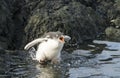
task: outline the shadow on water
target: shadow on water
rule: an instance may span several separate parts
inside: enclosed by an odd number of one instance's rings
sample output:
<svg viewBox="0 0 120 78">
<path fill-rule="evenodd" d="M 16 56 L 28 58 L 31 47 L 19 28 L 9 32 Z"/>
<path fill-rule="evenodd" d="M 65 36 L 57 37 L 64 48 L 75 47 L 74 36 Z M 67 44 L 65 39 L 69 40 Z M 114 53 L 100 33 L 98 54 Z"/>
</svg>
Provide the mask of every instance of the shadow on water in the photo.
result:
<svg viewBox="0 0 120 78">
<path fill-rule="evenodd" d="M 8 51 L 0 50 L 1 53 L 0 58 L 0 78 L 120 78 L 120 43 L 116 42 L 102 41 L 94 40 L 93 43 L 82 46 L 80 49 L 77 49 L 72 52 L 68 52 L 64 51 L 62 53 L 62 60 L 60 65 L 54 65 L 50 64 L 44 67 L 39 64 L 31 59 L 28 54 L 27 52 L 21 51 Z"/>
</svg>

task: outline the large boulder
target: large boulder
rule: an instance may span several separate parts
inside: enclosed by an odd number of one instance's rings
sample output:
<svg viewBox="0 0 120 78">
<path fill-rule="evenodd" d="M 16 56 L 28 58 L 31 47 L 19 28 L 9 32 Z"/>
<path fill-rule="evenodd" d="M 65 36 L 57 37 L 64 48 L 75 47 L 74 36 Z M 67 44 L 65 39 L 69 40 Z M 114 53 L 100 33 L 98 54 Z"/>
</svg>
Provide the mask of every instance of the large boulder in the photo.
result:
<svg viewBox="0 0 120 78">
<path fill-rule="evenodd" d="M 24 30 L 24 26 L 27 15 L 25 9 L 24 7 L 23 9 L 23 5 L 25 5 L 25 4 L 24 0 L 13 0 L 15 1 L 11 0 L 0 0 L 0 47 L 4 49 L 14 49 L 20 46 L 21 44 L 18 43 L 22 42 L 22 36 L 24 31 L 22 30 Z"/>
<path fill-rule="evenodd" d="M 52 0 L 35 0 L 37 1 L 31 0 L 0 0 L 0 43 L 0 47 L 6 49 L 19 49 L 22 45 L 22 47 L 28 42 L 34 39 L 39 37 L 44 33 L 50 31 L 60 31 L 71 36 L 72 38 L 71 43 L 77 43 L 78 45 L 85 42 L 90 41 L 97 38 L 97 37 L 101 38 L 100 35 L 104 33 L 105 28 L 110 26 L 111 22 L 110 23 L 111 20 L 119 18 L 120 9 L 119 4 L 119 0 L 56 0 L 58 1 Z"/>
<path fill-rule="evenodd" d="M 60 31 L 65 33 L 66 34 L 70 35 L 72 38 L 71 42 L 73 43 L 77 43 L 79 44 L 84 42 L 88 40 L 92 40 L 96 38 L 98 34 L 99 36 L 103 31 L 105 27 L 105 20 L 99 15 L 90 7 L 87 7 L 80 2 L 75 0 L 71 1 L 62 0 L 56 1 L 47 1 L 49 0 L 39 1 L 39 0 L 35 2 L 33 1 L 31 1 L 31 5 L 32 7 L 30 8 L 31 12 L 31 14 L 28 20 L 28 22 L 25 28 L 25 31 L 26 35 L 24 40 L 26 41 L 24 42 L 28 42 L 34 39 L 39 37 L 44 33 L 50 31 Z"/>
<path fill-rule="evenodd" d="M 13 36 L 14 28 L 14 26 L 11 15 L 13 15 L 11 13 L 12 5 L 11 7 L 12 3 L 8 0 L 9 1 L 4 0 L 0 0 L 0 47 L 3 48 L 7 49 L 9 45 L 10 45 L 12 41 L 11 41 Z"/>
</svg>

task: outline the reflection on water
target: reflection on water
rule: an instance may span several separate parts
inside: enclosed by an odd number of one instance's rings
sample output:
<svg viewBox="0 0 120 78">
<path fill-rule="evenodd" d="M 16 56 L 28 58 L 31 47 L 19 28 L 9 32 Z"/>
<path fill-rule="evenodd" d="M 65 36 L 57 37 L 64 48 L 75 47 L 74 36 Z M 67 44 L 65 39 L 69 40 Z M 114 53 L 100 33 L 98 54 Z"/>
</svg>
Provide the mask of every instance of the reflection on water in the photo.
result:
<svg viewBox="0 0 120 78">
<path fill-rule="evenodd" d="M 38 71 L 42 71 L 36 75 L 36 78 L 62 78 L 61 72 L 59 68 L 59 70 L 54 68 L 55 67 L 49 66 L 43 67 L 43 68 L 38 65 L 36 65 Z"/>
<path fill-rule="evenodd" d="M 40 66 L 37 62 L 33 61 L 32 61 L 30 57 L 28 57 L 27 53 L 21 52 L 19 52 L 15 54 L 14 53 L 10 55 L 9 53 L 4 56 L 5 55 L 0 55 L 1 56 L 0 59 L 1 66 L 0 67 L 0 78 L 120 78 L 120 43 L 116 42 L 102 41 L 94 40 L 93 43 L 83 46 L 82 47 L 82 48 L 75 50 L 72 52 L 67 52 L 63 51 L 62 54 L 62 61 L 60 65 L 52 65 L 50 64 L 46 66 Z M 8 59 L 3 59 L 1 58 L 6 58 Z M 5 68 L 5 72 L 4 70 L 3 68 Z M 25 58 L 22 57 L 27 57 Z"/>
</svg>

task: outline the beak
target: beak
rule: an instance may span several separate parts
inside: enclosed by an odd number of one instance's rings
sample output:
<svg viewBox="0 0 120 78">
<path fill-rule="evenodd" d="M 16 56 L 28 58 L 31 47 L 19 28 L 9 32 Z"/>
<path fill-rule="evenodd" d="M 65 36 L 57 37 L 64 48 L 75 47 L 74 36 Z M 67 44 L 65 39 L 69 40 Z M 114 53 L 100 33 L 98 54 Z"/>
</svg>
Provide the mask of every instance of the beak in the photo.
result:
<svg viewBox="0 0 120 78">
<path fill-rule="evenodd" d="M 66 43 L 67 42 L 72 38 L 70 36 L 64 35 L 64 39 Z"/>
</svg>

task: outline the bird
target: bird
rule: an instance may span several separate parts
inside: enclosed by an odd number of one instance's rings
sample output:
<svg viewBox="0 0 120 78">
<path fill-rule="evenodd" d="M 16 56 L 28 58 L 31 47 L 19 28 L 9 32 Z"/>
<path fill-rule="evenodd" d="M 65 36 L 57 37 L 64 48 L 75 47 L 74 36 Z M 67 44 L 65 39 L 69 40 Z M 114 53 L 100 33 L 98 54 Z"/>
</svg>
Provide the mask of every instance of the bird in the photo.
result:
<svg viewBox="0 0 120 78">
<path fill-rule="evenodd" d="M 66 35 L 65 36 L 62 32 L 58 31 L 55 31 L 57 32 L 50 32 L 46 33 L 40 38 L 38 38 L 32 41 L 27 44 L 26 45 L 24 48 L 26 50 L 28 50 L 32 47 L 36 45 L 38 45 L 37 48 L 35 56 L 35 61 L 36 59 L 39 63 L 44 65 L 44 63 L 45 65 L 47 61 L 51 61 L 51 63 L 55 64 L 59 64 L 61 60 L 61 51 L 66 41 L 67 42 L 72 38 L 70 36 Z"/>
</svg>

